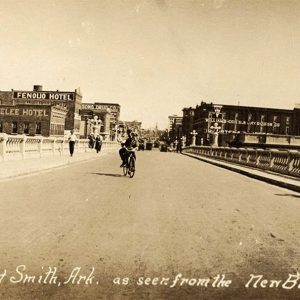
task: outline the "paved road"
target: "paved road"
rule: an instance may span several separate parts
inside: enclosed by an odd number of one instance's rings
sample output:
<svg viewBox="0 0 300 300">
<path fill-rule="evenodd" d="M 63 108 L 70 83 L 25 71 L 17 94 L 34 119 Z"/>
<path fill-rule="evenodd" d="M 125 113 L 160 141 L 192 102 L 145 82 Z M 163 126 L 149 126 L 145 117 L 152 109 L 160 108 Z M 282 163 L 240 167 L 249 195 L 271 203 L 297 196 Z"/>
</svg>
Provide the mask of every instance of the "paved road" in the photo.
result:
<svg viewBox="0 0 300 300">
<path fill-rule="evenodd" d="M 0 183 L 1 196 L 0 207 L 0 294 L 2 299 L 300 299 L 300 289 L 262 288 L 260 284 L 269 286 L 270 282 L 259 282 L 257 288 L 253 288 L 253 282 L 246 288 L 250 274 L 263 275 L 265 279 L 287 280 L 289 273 L 296 274 L 300 267 L 300 195 L 240 175 L 179 154 L 154 151 L 138 152 L 137 173 L 133 179 L 122 176 L 117 155 L 111 154 L 94 161 L 80 163 L 51 171 L 7 181 Z M 222 287 L 215 287 L 218 274 L 226 274 Z M 148 278 L 158 278 L 150 282 Z"/>
</svg>

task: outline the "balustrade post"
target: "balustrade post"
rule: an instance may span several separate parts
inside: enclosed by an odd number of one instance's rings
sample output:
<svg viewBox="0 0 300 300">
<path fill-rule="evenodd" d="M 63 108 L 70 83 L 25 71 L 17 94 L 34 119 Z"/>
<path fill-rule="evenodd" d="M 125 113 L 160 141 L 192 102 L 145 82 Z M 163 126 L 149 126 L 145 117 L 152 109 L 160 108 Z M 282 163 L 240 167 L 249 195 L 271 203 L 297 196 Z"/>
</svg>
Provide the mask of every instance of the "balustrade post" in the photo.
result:
<svg viewBox="0 0 300 300">
<path fill-rule="evenodd" d="M 0 155 L 1 155 L 3 160 L 7 159 L 6 158 L 6 144 L 8 139 L 8 135 L 4 133 L 1 133 L 0 136 Z"/>
<path fill-rule="evenodd" d="M 295 153 L 295 150 L 288 150 L 288 174 L 292 171 L 295 158 L 295 155 L 292 154 Z"/>
<path fill-rule="evenodd" d="M 53 138 L 52 145 L 52 154 L 55 155 L 55 150 L 56 138 Z"/>
<path fill-rule="evenodd" d="M 74 153 L 77 153 L 75 152 L 80 153 L 80 144 L 78 140 L 79 139 L 76 139 L 74 147 Z M 69 141 L 68 142 L 69 144 Z"/>
<path fill-rule="evenodd" d="M 249 151 L 247 151 L 246 158 L 246 163 L 248 166 L 250 159 L 250 155 Z"/>
<path fill-rule="evenodd" d="M 228 150 L 225 146 L 224 150 L 224 154 L 223 159 L 226 160 L 227 160 Z"/>
<path fill-rule="evenodd" d="M 26 145 L 27 137 L 24 135 L 22 138 L 21 142 L 20 143 L 20 152 L 23 160 L 25 157 L 26 149 Z"/>
<path fill-rule="evenodd" d="M 236 150 L 238 151 L 238 162 L 240 163 L 242 160 L 242 150 L 240 149 Z M 244 150 L 244 149 L 243 148 L 243 150 Z"/>
<path fill-rule="evenodd" d="M 38 148 L 40 159 L 42 157 L 43 147 L 43 137 L 40 137 L 39 140 Z"/>
<path fill-rule="evenodd" d="M 60 140 L 60 155 L 62 156 L 64 153 L 64 139 Z"/>
<path fill-rule="evenodd" d="M 248 165 L 252 163 L 250 163 L 251 151 L 253 149 L 247 149 L 247 153 L 246 164 Z"/>
<path fill-rule="evenodd" d="M 276 151 L 272 150 L 271 149 L 270 154 L 271 156 L 269 168 L 270 169 L 274 166 L 274 162 L 276 157 L 274 152 Z"/>
<path fill-rule="evenodd" d="M 261 155 L 261 151 L 260 150 L 256 150 L 257 155 L 256 158 L 256 166 L 259 167 Z"/>
</svg>

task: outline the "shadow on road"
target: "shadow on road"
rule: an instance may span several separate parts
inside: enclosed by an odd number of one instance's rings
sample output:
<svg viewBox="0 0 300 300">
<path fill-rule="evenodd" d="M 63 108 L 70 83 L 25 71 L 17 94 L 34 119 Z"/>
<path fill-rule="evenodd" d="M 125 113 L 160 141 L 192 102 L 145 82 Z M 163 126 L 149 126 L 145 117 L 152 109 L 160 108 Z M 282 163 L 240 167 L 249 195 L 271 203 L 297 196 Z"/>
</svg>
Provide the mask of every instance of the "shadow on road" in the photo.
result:
<svg viewBox="0 0 300 300">
<path fill-rule="evenodd" d="M 92 173 L 90 174 L 103 176 L 118 177 L 125 177 L 125 176 L 120 174 L 116 174 L 102 173 Z"/>
<path fill-rule="evenodd" d="M 274 194 L 277 196 L 285 196 L 289 197 L 290 196 L 291 197 L 300 198 L 300 195 L 292 194 Z"/>
</svg>

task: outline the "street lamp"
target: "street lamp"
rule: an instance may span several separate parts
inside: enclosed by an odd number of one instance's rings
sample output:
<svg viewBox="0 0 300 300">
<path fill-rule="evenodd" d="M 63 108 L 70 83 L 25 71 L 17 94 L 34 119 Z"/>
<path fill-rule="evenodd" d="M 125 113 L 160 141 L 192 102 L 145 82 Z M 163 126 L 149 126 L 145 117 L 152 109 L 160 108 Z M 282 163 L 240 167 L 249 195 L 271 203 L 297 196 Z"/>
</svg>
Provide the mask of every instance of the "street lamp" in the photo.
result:
<svg viewBox="0 0 300 300">
<path fill-rule="evenodd" d="M 101 127 L 103 126 L 103 122 L 99 119 L 97 115 L 94 115 L 93 119 L 91 120 L 90 121 L 90 125 L 91 129 L 90 130 L 91 134 L 92 134 L 96 137 L 101 131 Z"/>
<path fill-rule="evenodd" d="M 212 147 L 218 147 L 218 138 L 219 132 L 221 129 L 220 125 L 219 127 L 218 124 L 219 123 L 214 123 L 214 125 L 210 127 L 210 132 L 212 133 L 213 137 Z"/>
<path fill-rule="evenodd" d="M 196 137 L 198 133 L 195 131 L 195 129 L 191 132 L 190 133 L 192 136 L 192 145 L 190 146 L 196 146 Z"/>
<path fill-rule="evenodd" d="M 186 146 L 186 136 L 184 136 L 181 138 L 182 142 L 182 147 L 185 148 Z"/>
</svg>

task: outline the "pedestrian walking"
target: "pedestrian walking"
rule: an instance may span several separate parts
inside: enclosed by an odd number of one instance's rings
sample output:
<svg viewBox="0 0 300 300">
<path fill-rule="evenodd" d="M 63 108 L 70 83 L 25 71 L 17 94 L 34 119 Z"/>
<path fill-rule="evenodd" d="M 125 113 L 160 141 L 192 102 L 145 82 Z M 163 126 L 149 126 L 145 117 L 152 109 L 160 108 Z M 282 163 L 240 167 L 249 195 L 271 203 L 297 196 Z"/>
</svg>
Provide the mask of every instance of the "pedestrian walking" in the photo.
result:
<svg viewBox="0 0 300 300">
<path fill-rule="evenodd" d="M 182 153 L 182 146 L 183 142 L 181 138 L 178 143 L 178 152 Z"/>
<path fill-rule="evenodd" d="M 75 135 L 73 130 L 71 130 L 69 138 L 68 137 L 69 142 L 69 146 L 70 156 L 72 157 L 74 152 L 75 144 L 75 143 L 77 139 L 76 135 Z"/>
<path fill-rule="evenodd" d="M 89 148 L 92 149 L 94 148 L 94 136 L 93 135 L 89 135 Z"/>
<path fill-rule="evenodd" d="M 175 149 L 178 154 L 179 151 L 179 143 L 177 139 L 176 139 L 174 143 L 175 145 Z"/>
<path fill-rule="evenodd" d="M 99 153 L 101 151 L 102 143 L 103 138 L 102 137 L 100 134 L 98 134 L 95 141 L 95 148 L 97 153 Z"/>
</svg>

